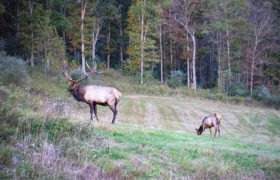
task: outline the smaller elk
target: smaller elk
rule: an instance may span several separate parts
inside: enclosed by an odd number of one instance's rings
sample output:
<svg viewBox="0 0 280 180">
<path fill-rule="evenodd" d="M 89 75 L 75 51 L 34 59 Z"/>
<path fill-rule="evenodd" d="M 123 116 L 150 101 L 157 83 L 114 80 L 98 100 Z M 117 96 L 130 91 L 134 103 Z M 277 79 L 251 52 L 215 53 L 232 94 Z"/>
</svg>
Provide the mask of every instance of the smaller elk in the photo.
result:
<svg viewBox="0 0 280 180">
<path fill-rule="evenodd" d="M 87 75 L 78 80 L 74 80 L 69 76 L 64 67 L 64 74 L 67 80 L 68 80 L 69 86 L 67 90 L 70 92 L 77 101 L 81 101 L 87 103 L 90 107 L 90 119 L 92 122 L 93 118 L 93 111 L 98 122 L 96 105 L 109 106 L 113 113 L 113 117 L 112 121 L 113 125 L 115 123 L 115 119 L 117 115 L 117 105 L 120 100 L 121 96 L 121 93 L 116 89 L 112 87 L 97 86 L 93 85 L 88 85 L 84 86 L 80 85 L 80 81 L 84 80 L 85 79 L 91 74 L 95 72 L 96 72 L 96 66 L 94 69 L 90 71 Z"/>
<path fill-rule="evenodd" d="M 199 128 L 200 129 L 196 129 L 197 133 L 197 135 L 201 135 L 205 130 L 207 128 L 209 128 L 211 137 L 212 137 L 212 135 L 211 128 L 213 127 L 215 128 L 215 132 L 214 137 L 216 137 L 217 130 L 219 134 L 220 137 L 220 127 L 219 127 L 221 119 L 221 115 L 219 113 L 215 113 L 213 114 L 208 116 L 203 119 L 202 123 Z"/>
</svg>

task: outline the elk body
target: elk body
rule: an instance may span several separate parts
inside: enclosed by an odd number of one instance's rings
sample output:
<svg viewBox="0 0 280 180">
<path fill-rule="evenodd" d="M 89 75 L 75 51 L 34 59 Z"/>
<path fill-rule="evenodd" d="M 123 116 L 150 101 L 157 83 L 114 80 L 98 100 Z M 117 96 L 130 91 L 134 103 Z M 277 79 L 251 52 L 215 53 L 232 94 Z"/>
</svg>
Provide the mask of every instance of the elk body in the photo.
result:
<svg viewBox="0 0 280 180">
<path fill-rule="evenodd" d="M 71 93 L 76 100 L 84 102 L 90 106 L 90 119 L 93 120 L 93 111 L 98 122 L 96 105 L 109 106 L 113 113 L 113 116 L 112 123 L 115 123 L 115 120 L 118 112 L 117 109 L 117 105 L 120 100 L 121 96 L 121 93 L 116 89 L 112 87 L 108 87 L 91 85 L 85 85 L 87 86 L 80 85 L 80 81 L 81 81 L 89 76 L 88 75 L 96 71 L 92 71 L 84 77 L 78 80 L 73 80 L 64 70 L 64 75 L 65 75 L 67 79 L 69 84 L 70 84 L 67 90 Z"/>
<path fill-rule="evenodd" d="M 208 116 L 203 119 L 202 123 L 199 128 L 200 129 L 196 129 L 197 133 L 197 135 L 201 135 L 205 130 L 207 128 L 209 128 L 211 137 L 212 137 L 212 135 L 211 128 L 213 127 L 215 128 L 215 132 L 214 137 L 216 137 L 216 133 L 218 132 L 220 137 L 220 127 L 219 127 L 221 119 L 221 115 L 219 113 L 215 113 L 213 114 Z"/>
</svg>

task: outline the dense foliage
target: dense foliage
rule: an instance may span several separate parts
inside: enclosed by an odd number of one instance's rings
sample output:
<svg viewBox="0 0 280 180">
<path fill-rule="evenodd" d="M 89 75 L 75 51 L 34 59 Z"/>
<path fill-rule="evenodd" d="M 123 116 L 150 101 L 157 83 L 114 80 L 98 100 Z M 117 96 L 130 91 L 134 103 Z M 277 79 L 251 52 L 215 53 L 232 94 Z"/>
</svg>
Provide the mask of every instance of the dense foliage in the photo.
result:
<svg viewBox="0 0 280 180">
<path fill-rule="evenodd" d="M 151 74 L 153 79 L 157 79 L 172 86 L 188 85 L 196 91 L 196 87 L 208 89 L 215 88 L 220 92 L 229 95 L 256 97 L 255 92 L 263 85 L 274 95 L 279 94 L 280 78 L 279 31 L 280 3 L 276 0 L 215 0 L 211 1 L 199 0 L 167 0 L 159 2 L 155 0 L 106 0 L 102 1 L 84 0 L 78 1 L 72 0 L 68 1 L 62 0 L 9 0 L 0 2 L 0 50 L 5 50 L 8 55 L 15 55 L 23 58 L 31 66 L 43 66 L 45 77 L 52 72 L 59 72 L 66 61 L 73 66 L 80 66 L 82 71 L 86 72 L 86 66 L 93 67 L 96 62 L 99 68 L 108 68 L 121 69 L 124 74 L 137 77 L 139 82 L 144 83 L 145 74 Z M 185 80 L 175 79 L 173 73 L 177 71 L 183 73 Z"/>
</svg>

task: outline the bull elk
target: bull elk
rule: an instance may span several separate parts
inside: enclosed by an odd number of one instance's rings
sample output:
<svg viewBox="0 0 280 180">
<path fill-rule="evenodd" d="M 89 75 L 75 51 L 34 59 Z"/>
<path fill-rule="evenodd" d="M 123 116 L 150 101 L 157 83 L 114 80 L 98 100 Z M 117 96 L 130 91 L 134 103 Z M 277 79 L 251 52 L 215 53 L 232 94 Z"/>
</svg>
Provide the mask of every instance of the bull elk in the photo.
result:
<svg viewBox="0 0 280 180">
<path fill-rule="evenodd" d="M 108 87 L 92 85 L 80 85 L 80 82 L 85 79 L 91 74 L 95 73 L 96 71 L 96 67 L 88 73 L 83 77 L 77 80 L 73 80 L 67 73 L 65 67 L 64 70 L 64 74 L 67 80 L 68 80 L 69 86 L 67 90 L 71 93 L 76 100 L 84 102 L 90 106 L 90 119 L 92 122 L 93 118 L 93 111 L 97 120 L 98 121 L 96 105 L 109 106 L 109 107 L 113 113 L 113 117 L 112 122 L 114 124 L 118 112 L 117 109 L 117 105 L 120 100 L 121 96 L 121 93 L 116 89 L 112 87 Z"/>
<path fill-rule="evenodd" d="M 201 135 L 205 130 L 207 128 L 209 128 L 211 137 L 212 137 L 212 135 L 211 128 L 213 127 L 215 128 L 215 132 L 214 137 L 216 137 L 216 133 L 218 132 L 220 137 L 220 127 L 219 127 L 221 119 L 221 115 L 219 113 L 215 113 L 213 114 L 208 116 L 203 119 L 202 123 L 199 128 L 200 129 L 196 129 L 197 133 L 197 135 Z"/>
</svg>

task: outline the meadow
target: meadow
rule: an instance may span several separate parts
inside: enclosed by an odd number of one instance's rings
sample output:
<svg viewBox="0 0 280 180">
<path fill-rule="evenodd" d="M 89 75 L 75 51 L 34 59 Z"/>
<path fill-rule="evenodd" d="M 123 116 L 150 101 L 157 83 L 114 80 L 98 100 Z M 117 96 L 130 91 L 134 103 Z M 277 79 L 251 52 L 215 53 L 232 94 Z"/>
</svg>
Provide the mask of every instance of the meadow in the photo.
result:
<svg viewBox="0 0 280 180">
<path fill-rule="evenodd" d="M 249 105 L 242 103 L 237 104 L 226 101 L 213 100 L 191 96 L 183 89 L 172 89 L 158 84 L 142 86 L 131 83 L 131 80 L 114 71 L 93 77 L 91 83 L 117 87 L 124 94 L 118 105 L 119 113 L 114 126 L 111 122 L 113 115 L 108 107 L 97 106 L 99 121 L 90 122 L 89 107 L 85 104 L 75 101 L 66 90 L 67 84 L 63 76 L 45 79 L 35 71 L 30 74 L 32 80 L 28 87 L 6 86 L 1 83 L 0 90 L 1 113 L 0 140 L 0 179 L 280 179 L 280 114 L 279 110 L 262 106 Z M 204 117 L 215 112 L 222 114 L 221 127 L 221 136 L 217 138 L 210 137 L 209 129 L 200 136 L 196 135 L 196 130 Z M 116 75 L 122 82 L 115 82 Z"/>
</svg>

